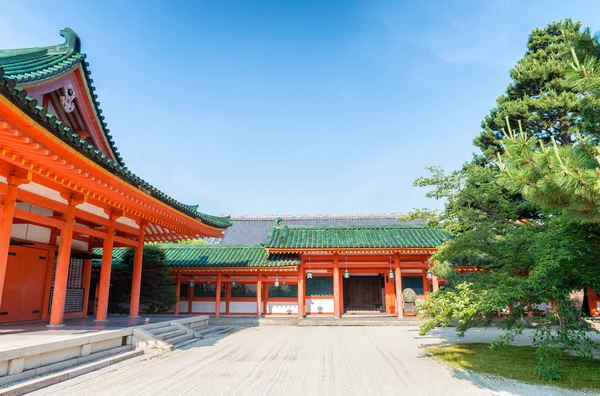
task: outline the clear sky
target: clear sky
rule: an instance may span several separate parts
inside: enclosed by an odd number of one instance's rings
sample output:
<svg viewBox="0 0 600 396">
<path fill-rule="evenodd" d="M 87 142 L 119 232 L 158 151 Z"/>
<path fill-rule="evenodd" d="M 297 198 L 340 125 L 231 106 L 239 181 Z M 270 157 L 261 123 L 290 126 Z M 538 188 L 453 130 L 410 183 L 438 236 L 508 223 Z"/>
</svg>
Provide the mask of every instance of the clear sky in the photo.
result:
<svg viewBox="0 0 600 396">
<path fill-rule="evenodd" d="M 0 48 L 40 46 L 62 43 L 59 30 L 68 25 L 80 35 L 106 120 L 128 168 L 180 201 L 199 205 L 201 210 L 214 214 L 285 214 L 403 212 L 415 207 L 440 207 L 441 203 L 425 199 L 423 190 L 411 186 L 428 164 L 456 169 L 472 157 L 472 140 L 479 131 L 480 123 L 509 82 L 508 71 L 523 54 L 530 29 L 570 16 L 599 31 L 599 1 L 376 1 L 328 0 L 98 1 L 0 1 Z"/>
</svg>

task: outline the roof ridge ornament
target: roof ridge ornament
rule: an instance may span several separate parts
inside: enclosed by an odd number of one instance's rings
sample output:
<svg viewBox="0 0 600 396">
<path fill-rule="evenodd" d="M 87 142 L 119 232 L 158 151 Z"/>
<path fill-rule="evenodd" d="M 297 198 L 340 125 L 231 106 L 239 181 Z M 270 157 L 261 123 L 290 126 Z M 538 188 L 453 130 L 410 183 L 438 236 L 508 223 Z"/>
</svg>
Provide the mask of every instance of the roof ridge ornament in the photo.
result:
<svg viewBox="0 0 600 396">
<path fill-rule="evenodd" d="M 81 41 L 79 37 L 71 28 L 66 27 L 60 31 L 60 35 L 65 39 L 65 42 L 61 44 L 49 47 L 48 48 L 47 54 L 51 55 L 56 54 L 65 54 L 71 52 L 81 52 Z"/>
</svg>

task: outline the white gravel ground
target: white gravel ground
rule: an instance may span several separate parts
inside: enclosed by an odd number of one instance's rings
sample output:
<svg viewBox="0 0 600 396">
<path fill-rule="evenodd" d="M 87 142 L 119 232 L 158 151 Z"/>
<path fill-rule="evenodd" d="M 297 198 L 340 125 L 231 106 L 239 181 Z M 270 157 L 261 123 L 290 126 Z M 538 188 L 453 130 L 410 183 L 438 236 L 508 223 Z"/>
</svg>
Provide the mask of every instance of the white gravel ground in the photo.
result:
<svg viewBox="0 0 600 396">
<path fill-rule="evenodd" d="M 534 386 L 468 373 L 454 373 L 423 355 L 423 347 L 452 338 L 452 330 L 442 330 L 429 337 L 419 337 L 415 327 L 257 327 L 238 330 L 234 333 L 207 339 L 168 353 L 122 363 L 36 392 L 30 395 L 136 395 L 288 395 L 345 395 L 426 395 L 430 396 L 449 395 L 469 396 L 474 395 L 581 395 L 585 393 L 565 391 L 556 388 Z M 492 332 L 476 335 L 477 341 L 492 338 Z"/>
</svg>

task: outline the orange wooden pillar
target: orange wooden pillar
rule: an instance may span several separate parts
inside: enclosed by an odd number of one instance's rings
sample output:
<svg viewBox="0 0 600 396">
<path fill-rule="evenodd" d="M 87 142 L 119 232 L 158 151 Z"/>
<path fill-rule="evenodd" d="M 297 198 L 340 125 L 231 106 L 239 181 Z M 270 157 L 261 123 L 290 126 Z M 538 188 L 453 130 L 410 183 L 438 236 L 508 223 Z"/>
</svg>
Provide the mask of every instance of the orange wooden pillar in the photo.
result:
<svg viewBox="0 0 600 396">
<path fill-rule="evenodd" d="M 54 327 L 63 326 L 64 313 L 64 309 L 66 298 L 66 292 L 70 259 L 74 223 L 75 206 L 77 204 L 72 196 L 69 200 L 68 209 L 64 216 L 65 225 L 60 234 L 60 238 L 54 285 L 49 327 Z"/>
<path fill-rule="evenodd" d="M 257 286 L 256 290 L 257 294 L 257 316 L 260 318 L 262 314 L 262 282 L 260 279 L 260 272 L 257 278 Z"/>
<path fill-rule="evenodd" d="M 298 268 L 298 278 L 297 291 L 298 301 L 298 312 L 297 314 L 298 318 L 304 318 L 305 292 L 305 281 L 304 266 L 301 264 Z"/>
<path fill-rule="evenodd" d="M 343 275 L 340 271 L 338 278 L 339 276 L 340 294 L 339 292 L 340 295 L 339 300 L 340 298 L 339 304 L 340 316 L 344 314 L 344 294 L 343 279 Z"/>
<path fill-rule="evenodd" d="M 335 252 L 333 260 L 333 277 L 334 299 L 334 318 L 340 318 L 340 284 L 339 261 L 339 256 Z"/>
<path fill-rule="evenodd" d="M 432 276 L 432 284 L 433 292 L 435 292 L 439 290 L 439 280 L 437 276 L 433 275 Z"/>
<path fill-rule="evenodd" d="M 179 315 L 180 297 L 181 280 L 181 276 L 180 271 L 177 271 L 176 284 L 176 298 L 177 296 L 174 312 L 175 315 Z"/>
<path fill-rule="evenodd" d="M 113 212 L 109 212 L 109 224 L 106 230 L 107 236 L 103 242 L 103 247 L 102 260 L 99 284 L 99 291 L 96 321 L 106 321 L 107 317 L 109 293 L 113 250 L 115 232 L 114 223 L 117 216 Z"/>
<path fill-rule="evenodd" d="M 2 218 L 0 226 L 0 303 L 1 305 L 8 262 L 8 256 L 10 244 L 10 238 L 12 229 L 14 213 L 16 205 L 16 198 L 18 186 L 15 184 L 9 184 L 7 193 L 4 195 L 3 199 Z"/>
<path fill-rule="evenodd" d="M 220 313 L 221 295 L 222 281 L 222 277 L 221 272 L 217 272 L 216 290 L 215 311 L 215 317 L 220 317 Z"/>
<path fill-rule="evenodd" d="M 396 297 L 397 305 L 396 303 L 397 314 L 398 318 L 403 318 L 404 315 L 402 289 L 402 282 L 400 266 L 400 259 L 398 254 L 396 253 L 394 256 L 395 281 L 396 283 Z"/>
<path fill-rule="evenodd" d="M 600 311 L 599 311 L 597 302 L 598 296 L 594 290 L 589 286 L 587 286 L 587 294 L 588 304 L 590 312 L 590 315 L 595 317 L 600 316 Z"/>
<path fill-rule="evenodd" d="M 132 279 L 132 285 L 130 303 L 130 317 L 139 317 L 139 308 L 141 284 L 142 273 L 143 251 L 145 236 L 145 230 L 147 225 L 147 221 L 141 221 L 138 237 L 138 245 L 135 249 Z"/>
</svg>

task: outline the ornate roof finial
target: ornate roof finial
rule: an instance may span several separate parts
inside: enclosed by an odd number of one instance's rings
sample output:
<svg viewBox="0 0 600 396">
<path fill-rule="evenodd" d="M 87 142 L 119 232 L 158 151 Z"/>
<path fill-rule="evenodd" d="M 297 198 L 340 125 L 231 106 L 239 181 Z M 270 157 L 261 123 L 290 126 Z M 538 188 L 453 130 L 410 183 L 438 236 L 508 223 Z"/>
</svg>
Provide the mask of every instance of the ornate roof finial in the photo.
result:
<svg viewBox="0 0 600 396">
<path fill-rule="evenodd" d="M 60 31 L 60 35 L 65 38 L 65 43 L 62 44 L 56 47 L 57 50 L 73 50 L 77 52 L 81 52 L 81 41 L 79 37 L 71 28 L 66 27 Z"/>
</svg>

